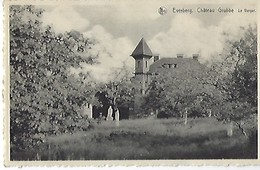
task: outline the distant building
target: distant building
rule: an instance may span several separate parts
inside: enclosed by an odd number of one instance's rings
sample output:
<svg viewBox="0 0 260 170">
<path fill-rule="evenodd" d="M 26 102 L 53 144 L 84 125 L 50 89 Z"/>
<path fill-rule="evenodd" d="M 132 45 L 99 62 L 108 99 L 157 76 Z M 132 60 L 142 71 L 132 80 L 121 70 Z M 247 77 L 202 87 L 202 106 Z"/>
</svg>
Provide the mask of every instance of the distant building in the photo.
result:
<svg viewBox="0 0 260 170">
<path fill-rule="evenodd" d="M 153 54 L 151 50 L 145 41 L 143 37 L 134 50 L 131 55 L 135 60 L 135 69 L 134 76 L 131 81 L 136 84 L 141 94 L 145 94 L 147 88 L 151 81 L 153 75 L 157 75 L 161 73 L 167 69 L 174 69 L 174 70 L 183 72 L 190 71 L 203 72 L 206 68 L 206 66 L 200 63 L 199 64 L 198 58 L 199 60 L 199 54 L 193 54 L 192 57 L 188 58 L 184 58 L 184 54 L 179 54 L 174 58 L 162 58 L 158 55 Z"/>
</svg>

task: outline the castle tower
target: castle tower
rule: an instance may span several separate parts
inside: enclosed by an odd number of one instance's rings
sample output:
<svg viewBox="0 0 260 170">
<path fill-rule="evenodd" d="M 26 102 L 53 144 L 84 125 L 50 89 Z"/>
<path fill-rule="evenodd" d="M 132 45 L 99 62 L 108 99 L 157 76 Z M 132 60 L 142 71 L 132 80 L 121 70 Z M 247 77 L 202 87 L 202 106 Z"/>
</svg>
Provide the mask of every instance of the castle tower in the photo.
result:
<svg viewBox="0 0 260 170">
<path fill-rule="evenodd" d="M 148 84 L 150 80 L 149 79 L 149 75 L 148 73 L 150 65 L 150 60 L 153 55 L 152 52 L 145 41 L 144 38 L 142 38 L 131 55 L 135 60 L 135 80 L 136 82 L 141 84 L 141 88 L 140 89 L 142 94 L 146 93 L 145 92 L 146 87 Z"/>
</svg>

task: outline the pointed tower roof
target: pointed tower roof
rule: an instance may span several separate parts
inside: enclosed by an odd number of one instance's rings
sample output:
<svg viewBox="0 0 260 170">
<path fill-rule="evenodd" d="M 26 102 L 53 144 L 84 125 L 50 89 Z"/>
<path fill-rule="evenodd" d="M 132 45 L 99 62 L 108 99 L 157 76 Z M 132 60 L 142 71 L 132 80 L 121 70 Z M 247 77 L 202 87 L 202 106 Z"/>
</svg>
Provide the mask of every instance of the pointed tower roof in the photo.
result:
<svg viewBox="0 0 260 170">
<path fill-rule="evenodd" d="M 131 55 L 131 56 L 135 57 L 136 56 L 142 56 L 140 55 L 144 56 L 142 55 L 149 56 L 153 56 L 151 49 L 149 47 L 144 39 L 145 38 L 142 38 Z"/>
</svg>

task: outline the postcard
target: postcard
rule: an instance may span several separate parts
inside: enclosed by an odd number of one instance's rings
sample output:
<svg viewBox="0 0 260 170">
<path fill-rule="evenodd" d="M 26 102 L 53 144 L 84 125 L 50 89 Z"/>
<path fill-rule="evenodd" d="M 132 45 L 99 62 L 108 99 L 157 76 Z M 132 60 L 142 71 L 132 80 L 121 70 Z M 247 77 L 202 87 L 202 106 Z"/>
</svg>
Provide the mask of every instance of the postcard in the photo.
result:
<svg viewBox="0 0 260 170">
<path fill-rule="evenodd" d="M 244 1 L 211 1 L 145 0 L 134 1 L 106 0 L 53 1 L 47 0 L 21 1 L 8 0 L 4 2 L 4 88 L 4 136 L 5 152 L 4 157 L 6 166 L 92 166 L 117 165 L 130 166 L 227 165 L 259 165 L 259 133 L 258 94 L 258 38 L 259 4 L 256 0 Z"/>
</svg>

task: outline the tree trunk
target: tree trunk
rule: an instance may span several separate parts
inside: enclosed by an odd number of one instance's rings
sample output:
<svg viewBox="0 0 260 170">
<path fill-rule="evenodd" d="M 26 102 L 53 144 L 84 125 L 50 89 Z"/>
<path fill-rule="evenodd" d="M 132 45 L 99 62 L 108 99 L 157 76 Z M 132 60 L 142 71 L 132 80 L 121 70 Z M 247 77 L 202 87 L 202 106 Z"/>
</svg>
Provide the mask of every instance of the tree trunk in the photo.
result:
<svg viewBox="0 0 260 170">
<path fill-rule="evenodd" d="M 186 107 L 185 109 L 185 113 L 184 117 L 185 115 L 185 120 L 184 124 L 186 125 L 188 120 L 188 113 Z"/>
<path fill-rule="evenodd" d="M 212 112 L 210 108 L 208 112 L 208 114 L 209 112 L 208 117 L 211 117 L 212 116 Z"/>
<path fill-rule="evenodd" d="M 155 117 L 157 118 L 159 111 L 157 108 L 155 111 Z"/>
<path fill-rule="evenodd" d="M 51 160 L 51 147 L 49 143 L 48 146 L 48 160 Z"/>
<path fill-rule="evenodd" d="M 240 123 L 236 122 L 236 123 L 238 127 L 241 131 L 243 135 L 247 138 L 248 138 L 248 136 L 245 130 Z"/>
<path fill-rule="evenodd" d="M 41 160 L 40 154 L 37 152 L 36 156 L 36 160 L 39 161 Z"/>
<path fill-rule="evenodd" d="M 248 136 L 246 132 L 243 128 L 241 128 L 241 132 L 244 134 L 247 139 L 248 137 Z"/>
<path fill-rule="evenodd" d="M 227 130 L 227 136 L 231 137 L 232 135 L 233 137 L 233 122 L 230 122 L 229 126 Z"/>
<path fill-rule="evenodd" d="M 175 104 L 173 108 L 173 111 L 176 111 L 177 110 L 177 106 L 179 102 L 179 97 Z"/>
<path fill-rule="evenodd" d="M 113 104 L 115 107 L 116 103 L 116 97 L 114 97 L 113 100 Z"/>
</svg>

